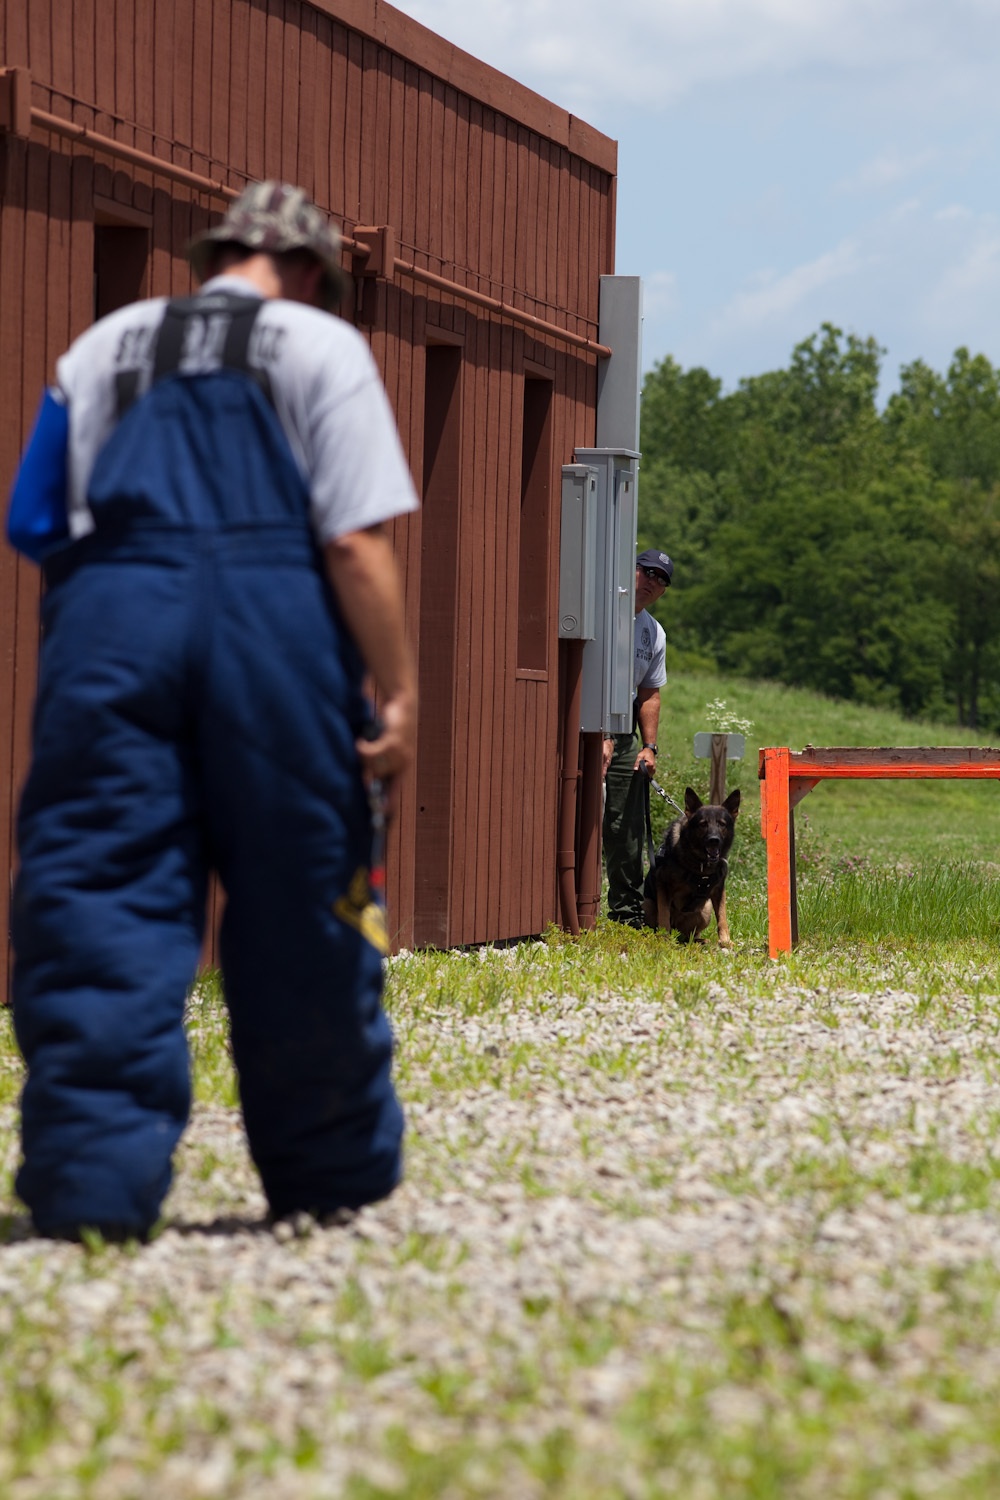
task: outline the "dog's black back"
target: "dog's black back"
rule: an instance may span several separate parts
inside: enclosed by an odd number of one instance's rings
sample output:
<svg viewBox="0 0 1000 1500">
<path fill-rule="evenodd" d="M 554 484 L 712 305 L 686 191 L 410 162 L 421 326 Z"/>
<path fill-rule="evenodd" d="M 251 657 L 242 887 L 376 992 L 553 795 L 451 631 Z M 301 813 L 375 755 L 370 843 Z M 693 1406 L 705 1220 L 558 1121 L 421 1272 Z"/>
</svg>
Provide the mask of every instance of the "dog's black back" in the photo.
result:
<svg viewBox="0 0 1000 1500">
<path fill-rule="evenodd" d="M 669 824 L 644 884 L 644 914 L 648 924 L 677 930 L 685 940 L 697 939 L 709 922 L 711 910 L 715 910 L 721 946 L 729 946 L 729 935 L 725 912 L 725 883 L 740 801 L 740 790 L 733 791 L 723 804 L 704 804 L 691 787 L 685 790 L 685 812 Z"/>
</svg>

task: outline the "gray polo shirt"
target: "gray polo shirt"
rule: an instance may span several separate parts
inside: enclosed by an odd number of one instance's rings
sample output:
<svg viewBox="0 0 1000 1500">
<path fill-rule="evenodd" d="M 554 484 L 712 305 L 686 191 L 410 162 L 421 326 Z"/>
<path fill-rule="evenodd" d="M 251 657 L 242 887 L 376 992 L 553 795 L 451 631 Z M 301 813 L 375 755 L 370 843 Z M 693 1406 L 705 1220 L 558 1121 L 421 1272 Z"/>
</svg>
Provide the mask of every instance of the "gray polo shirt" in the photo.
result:
<svg viewBox="0 0 1000 1500">
<path fill-rule="evenodd" d="M 635 618 L 634 639 L 634 698 L 639 689 L 659 689 L 667 683 L 667 675 L 665 665 L 665 634 L 662 628 L 647 610 L 641 610 Z"/>
</svg>

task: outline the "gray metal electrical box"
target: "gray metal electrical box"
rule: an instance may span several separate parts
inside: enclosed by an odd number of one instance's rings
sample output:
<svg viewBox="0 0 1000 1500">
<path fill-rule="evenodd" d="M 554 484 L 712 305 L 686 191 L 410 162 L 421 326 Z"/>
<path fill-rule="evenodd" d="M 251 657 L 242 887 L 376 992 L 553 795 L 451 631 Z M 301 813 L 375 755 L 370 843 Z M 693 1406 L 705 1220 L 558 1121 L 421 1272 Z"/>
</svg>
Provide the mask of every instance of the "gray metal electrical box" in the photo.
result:
<svg viewBox="0 0 1000 1500">
<path fill-rule="evenodd" d="M 563 523 L 560 586 L 560 636 L 582 640 L 581 732 L 631 732 L 634 670 L 635 570 L 641 354 L 642 289 L 639 277 L 605 276 L 600 277 L 599 338 L 613 353 L 599 364 L 595 439 L 597 447 L 575 450 L 575 463 L 563 469 Z"/>
<path fill-rule="evenodd" d="M 581 731 L 623 733 L 631 731 L 633 693 L 637 453 L 613 449 L 577 449 L 574 456 L 579 464 L 595 470 L 597 476 L 596 585 L 594 636 L 587 640 L 582 654 Z"/>
<path fill-rule="evenodd" d="M 597 495 L 599 475 L 596 469 L 587 465 L 565 465 L 562 470 L 560 552 L 559 638 L 589 640 L 594 639 L 597 598 L 597 577 L 596 573 L 598 512 Z"/>
</svg>

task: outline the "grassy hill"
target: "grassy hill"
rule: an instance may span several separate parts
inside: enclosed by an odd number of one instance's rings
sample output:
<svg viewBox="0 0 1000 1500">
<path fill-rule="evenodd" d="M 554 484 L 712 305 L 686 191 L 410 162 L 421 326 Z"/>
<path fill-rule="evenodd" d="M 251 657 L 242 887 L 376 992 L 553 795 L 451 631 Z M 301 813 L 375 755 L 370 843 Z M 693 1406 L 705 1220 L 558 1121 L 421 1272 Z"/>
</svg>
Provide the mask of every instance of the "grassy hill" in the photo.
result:
<svg viewBox="0 0 1000 1500">
<path fill-rule="evenodd" d="M 707 797 L 709 762 L 693 758 L 693 734 L 714 728 L 707 705 L 721 699 L 734 717 L 753 721 L 743 762 L 731 762 L 728 787 L 740 786 L 744 798 L 740 826 L 741 864 L 755 863 L 753 845 L 759 841 L 758 750 L 764 746 L 863 746 L 980 745 L 984 737 L 947 725 L 918 723 L 886 710 L 836 700 L 776 684 L 703 674 L 673 674 L 664 691 L 659 735 L 658 781 L 681 803 L 687 783 Z M 876 866 L 919 865 L 934 862 L 998 862 L 1000 847 L 1000 788 L 992 782 L 885 782 L 832 782 L 815 789 L 796 810 L 796 828 L 800 863 L 863 859 Z M 653 796 L 654 829 L 674 815 L 673 810 Z"/>
</svg>

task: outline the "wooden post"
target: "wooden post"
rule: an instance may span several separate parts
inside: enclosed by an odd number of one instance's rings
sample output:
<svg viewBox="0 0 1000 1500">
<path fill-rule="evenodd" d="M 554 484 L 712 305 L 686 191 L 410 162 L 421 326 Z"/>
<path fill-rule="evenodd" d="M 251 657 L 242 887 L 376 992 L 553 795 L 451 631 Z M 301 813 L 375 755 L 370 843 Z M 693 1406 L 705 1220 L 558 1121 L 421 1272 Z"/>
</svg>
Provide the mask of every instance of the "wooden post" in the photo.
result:
<svg viewBox="0 0 1000 1500">
<path fill-rule="evenodd" d="M 717 805 L 725 801 L 728 759 L 741 759 L 745 749 L 745 736 L 740 733 L 712 731 L 695 733 L 693 746 L 695 758 L 710 759 L 710 779 L 709 802 Z"/>
<path fill-rule="evenodd" d="M 31 74 L 27 69 L 19 67 L 0 68 L 0 131 L 8 132 L 24 140 L 29 140 L 31 132 Z"/>
<path fill-rule="evenodd" d="M 728 733 L 712 733 L 709 803 L 716 805 L 723 803 L 726 795 Z"/>
</svg>

